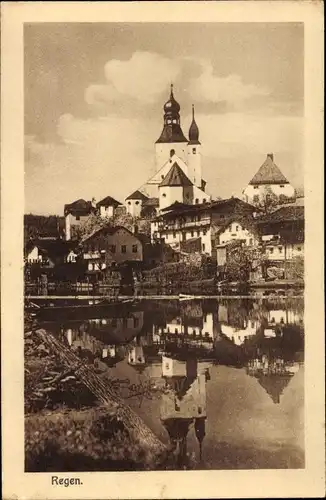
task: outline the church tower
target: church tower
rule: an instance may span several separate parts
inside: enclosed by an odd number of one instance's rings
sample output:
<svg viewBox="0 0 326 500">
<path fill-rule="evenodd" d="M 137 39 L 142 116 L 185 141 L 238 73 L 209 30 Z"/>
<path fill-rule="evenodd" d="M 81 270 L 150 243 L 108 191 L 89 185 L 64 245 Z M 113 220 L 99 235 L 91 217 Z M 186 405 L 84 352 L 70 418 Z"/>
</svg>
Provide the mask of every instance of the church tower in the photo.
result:
<svg viewBox="0 0 326 500">
<path fill-rule="evenodd" d="M 189 141 L 187 147 L 187 154 L 188 174 L 189 178 L 196 187 L 201 188 L 202 186 L 202 179 L 201 156 L 201 145 L 199 141 L 199 130 L 195 120 L 194 104 L 192 107 L 192 120 L 189 131 Z"/>
<path fill-rule="evenodd" d="M 186 161 L 187 147 L 188 140 L 187 140 L 182 131 L 180 123 L 180 104 L 175 100 L 173 92 L 173 85 L 171 84 L 170 98 L 164 105 L 164 124 L 162 132 L 155 144 L 156 158 L 156 172 L 169 160 L 170 151 L 174 149 L 175 154 L 184 161 Z"/>
</svg>

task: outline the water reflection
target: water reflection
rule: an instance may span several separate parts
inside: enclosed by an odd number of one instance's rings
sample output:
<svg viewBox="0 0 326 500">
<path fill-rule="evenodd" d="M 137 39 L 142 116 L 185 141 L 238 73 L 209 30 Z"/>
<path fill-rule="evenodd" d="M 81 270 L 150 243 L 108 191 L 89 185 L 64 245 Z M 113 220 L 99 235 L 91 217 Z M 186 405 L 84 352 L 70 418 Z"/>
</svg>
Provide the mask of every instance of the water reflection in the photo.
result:
<svg viewBox="0 0 326 500">
<path fill-rule="evenodd" d="M 302 386 L 296 384 L 297 390 L 289 393 L 288 400 L 283 402 L 288 386 L 303 366 L 303 301 L 299 299 L 255 300 L 217 300 L 183 302 L 173 301 L 155 302 L 145 301 L 132 305 L 124 317 L 116 317 L 112 312 L 104 317 L 63 323 L 48 323 L 43 326 L 57 333 L 66 344 L 97 369 L 112 370 L 118 380 L 117 387 L 130 404 L 137 399 L 137 409 L 157 433 L 165 435 L 178 459 L 179 468 L 186 468 L 191 453 L 196 455 L 198 468 L 239 468 L 239 458 L 233 459 L 233 446 L 249 446 L 243 467 L 255 467 L 255 461 L 262 460 L 257 466 L 279 467 L 277 460 L 286 463 L 285 467 L 303 467 L 303 452 L 298 443 L 303 422 L 299 421 L 293 436 L 289 436 L 289 430 L 295 418 L 296 397 L 302 405 Z M 232 456 L 226 464 L 217 454 L 216 446 L 227 440 L 227 452 Z M 257 450 L 266 447 L 264 458 L 257 458 Z M 250 421 L 256 420 L 255 431 L 248 427 Z M 264 433 L 264 422 L 271 435 Z M 268 401 L 275 407 L 275 411 L 268 407 Z M 274 450 L 279 446 L 280 459 Z"/>
</svg>

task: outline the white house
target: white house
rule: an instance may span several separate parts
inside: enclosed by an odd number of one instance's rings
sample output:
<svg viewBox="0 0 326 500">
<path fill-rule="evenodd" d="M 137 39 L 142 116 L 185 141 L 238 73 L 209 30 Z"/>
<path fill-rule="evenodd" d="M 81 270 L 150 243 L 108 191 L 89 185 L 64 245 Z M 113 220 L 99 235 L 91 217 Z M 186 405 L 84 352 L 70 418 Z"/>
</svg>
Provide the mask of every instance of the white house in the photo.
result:
<svg viewBox="0 0 326 500">
<path fill-rule="evenodd" d="M 243 191 L 243 200 L 249 203 L 257 204 L 267 197 L 273 195 L 277 196 L 280 202 L 295 198 L 295 190 L 276 164 L 274 162 L 274 154 L 268 153 L 266 159 L 257 172 Z"/>
<path fill-rule="evenodd" d="M 107 196 L 96 204 L 96 208 L 98 209 L 99 213 L 99 215 L 103 218 L 111 217 L 114 215 L 115 209 L 119 206 L 121 206 L 121 203 L 110 196 Z"/>
<path fill-rule="evenodd" d="M 240 219 L 231 221 L 225 225 L 218 231 L 217 236 L 217 244 L 222 245 L 228 243 L 232 241 L 239 240 L 244 242 L 246 246 L 257 246 L 259 243 L 259 239 L 257 233 L 253 228 L 253 225 L 251 228 L 247 221 L 246 222 Z"/>
</svg>

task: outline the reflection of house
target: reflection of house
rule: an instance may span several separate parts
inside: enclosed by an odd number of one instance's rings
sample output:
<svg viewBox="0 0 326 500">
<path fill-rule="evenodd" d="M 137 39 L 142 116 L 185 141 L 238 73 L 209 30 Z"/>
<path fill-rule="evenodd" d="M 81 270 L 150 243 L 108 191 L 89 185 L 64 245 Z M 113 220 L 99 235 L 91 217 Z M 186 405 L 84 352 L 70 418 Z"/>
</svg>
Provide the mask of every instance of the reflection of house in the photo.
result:
<svg viewBox="0 0 326 500">
<path fill-rule="evenodd" d="M 128 261 L 143 261 L 143 245 L 139 238 L 127 229 L 121 226 L 117 226 L 113 227 L 108 225 L 95 231 L 91 234 L 82 240 L 83 256 L 84 260 L 88 262 L 88 271 L 98 271 L 110 266 Z"/>
<path fill-rule="evenodd" d="M 176 317 L 167 322 L 165 326 L 159 327 L 157 329 L 157 334 L 171 337 L 176 336 L 185 340 L 188 338 L 194 341 L 198 341 L 202 346 L 206 343 L 210 346 L 216 336 L 217 318 L 215 313 L 207 313 L 198 318 L 186 316 L 182 317 Z"/>
<path fill-rule="evenodd" d="M 99 215 L 104 218 L 107 217 L 112 217 L 117 207 L 121 205 L 122 204 L 110 196 L 107 196 L 96 204 L 96 207 L 99 212 Z"/>
<path fill-rule="evenodd" d="M 295 197 L 295 190 L 283 174 L 279 168 L 274 162 L 274 157 L 272 153 L 267 155 L 266 159 L 243 192 L 245 201 L 253 204 L 261 202 L 269 196 L 276 196 L 280 202 L 284 202 Z"/>
<path fill-rule="evenodd" d="M 81 224 L 87 220 L 90 214 L 95 213 L 96 209 L 92 201 L 87 201 L 80 199 L 64 206 L 65 226 L 65 236 L 66 240 L 75 239 L 76 235 L 76 230 Z"/>
<path fill-rule="evenodd" d="M 244 321 L 243 328 L 237 328 L 233 326 L 223 323 L 221 323 L 221 333 L 230 339 L 234 343 L 239 346 L 243 344 L 246 340 L 253 336 L 257 334 L 257 331 L 260 326 L 260 322 L 256 320 L 247 320 L 249 321 Z"/>
<path fill-rule="evenodd" d="M 276 405 L 280 403 L 280 397 L 283 393 L 289 382 L 295 373 L 297 373 L 299 369 L 299 362 L 285 362 L 283 358 L 279 357 L 275 358 L 270 358 L 266 355 L 264 355 L 260 358 L 256 358 L 249 361 L 247 368 L 247 373 L 252 376 L 254 376 Z"/>
</svg>

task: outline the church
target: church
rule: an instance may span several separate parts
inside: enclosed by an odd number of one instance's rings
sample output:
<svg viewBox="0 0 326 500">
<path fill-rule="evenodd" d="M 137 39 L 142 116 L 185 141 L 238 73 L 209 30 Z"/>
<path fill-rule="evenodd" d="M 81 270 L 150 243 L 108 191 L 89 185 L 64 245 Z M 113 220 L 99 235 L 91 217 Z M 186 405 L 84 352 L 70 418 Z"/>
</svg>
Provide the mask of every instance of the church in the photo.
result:
<svg viewBox="0 0 326 500">
<path fill-rule="evenodd" d="M 125 205 L 128 213 L 136 217 L 141 215 L 142 211 L 149 207 L 154 208 L 156 212 L 161 211 L 176 202 L 192 205 L 208 202 L 211 198 L 205 191 L 206 182 L 202 179 L 201 150 L 201 144 L 199 140 L 199 129 L 196 122 L 194 106 L 192 106 L 192 120 L 187 138 L 181 129 L 180 106 L 174 97 L 173 86 L 171 84 L 170 99 L 164 104 L 163 129 L 155 145 L 155 172 L 144 185 L 139 188 L 125 199 Z"/>
</svg>

